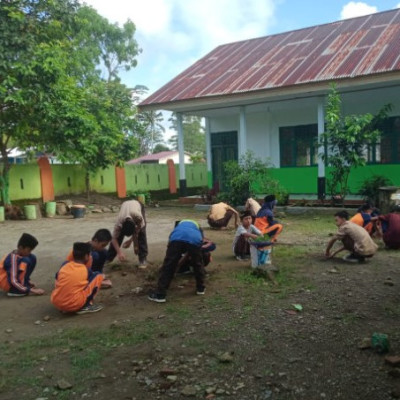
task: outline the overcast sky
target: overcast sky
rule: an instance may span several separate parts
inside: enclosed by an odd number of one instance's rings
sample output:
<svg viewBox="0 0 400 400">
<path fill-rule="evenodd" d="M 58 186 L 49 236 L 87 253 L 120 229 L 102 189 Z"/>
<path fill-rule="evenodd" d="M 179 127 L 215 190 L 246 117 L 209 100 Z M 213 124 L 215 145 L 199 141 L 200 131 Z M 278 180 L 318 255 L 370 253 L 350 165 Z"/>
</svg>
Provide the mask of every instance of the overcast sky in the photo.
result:
<svg viewBox="0 0 400 400">
<path fill-rule="evenodd" d="M 144 85 L 148 87 L 151 94 L 218 45 L 235 41 L 263 36 L 335 21 L 341 19 L 355 17 L 400 7 L 399 0 L 371 0 L 363 2 L 334 0 L 182 0 L 84 0 L 112 22 L 123 23 L 128 19 L 134 22 L 137 28 L 136 39 L 143 51 L 138 57 L 138 66 L 122 76 L 123 82 L 130 87 L 137 85 Z M 167 132 L 167 138 L 172 133 Z"/>
</svg>

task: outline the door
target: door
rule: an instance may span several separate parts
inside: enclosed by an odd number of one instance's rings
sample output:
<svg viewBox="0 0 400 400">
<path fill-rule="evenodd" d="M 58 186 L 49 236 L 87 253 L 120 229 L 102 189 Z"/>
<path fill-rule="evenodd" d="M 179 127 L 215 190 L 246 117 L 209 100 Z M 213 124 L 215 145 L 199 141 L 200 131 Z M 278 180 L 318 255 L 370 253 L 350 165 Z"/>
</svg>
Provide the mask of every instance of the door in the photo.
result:
<svg viewBox="0 0 400 400">
<path fill-rule="evenodd" d="M 238 160 L 238 142 L 237 131 L 233 131 L 229 132 L 220 132 L 211 134 L 211 144 L 212 164 L 213 184 L 217 184 L 222 191 L 225 190 L 226 185 L 225 178 L 224 163 L 231 160 Z"/>
</svg>

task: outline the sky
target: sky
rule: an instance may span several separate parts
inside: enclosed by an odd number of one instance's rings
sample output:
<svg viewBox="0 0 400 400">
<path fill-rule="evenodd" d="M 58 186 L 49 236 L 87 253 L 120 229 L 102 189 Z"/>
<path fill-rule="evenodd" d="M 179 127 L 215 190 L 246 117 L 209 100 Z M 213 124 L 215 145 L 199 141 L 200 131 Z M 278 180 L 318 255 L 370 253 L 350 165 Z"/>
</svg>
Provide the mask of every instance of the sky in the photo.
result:
<svg viewBox="0 0 400 400">
<path fill-rule="evenodd" d="M 342 19 L 355 17 L 400 7 L 400 0 L 372 0 L 362 1 L 328 0 L 160 0 L 82 0 L 112 22 L 122 24 L 129 18 L 136 26 L 135 37 L 142 51 L 137 57 L 138 63 L 137 67 L 121 75 L 122 81 L 129 87 L 144 85 L 149 89 L 149 94 L 157 90 L 199 59 L 219 45 L 240 40 L 248 39 L 331 22 Z M 166 140 L 173 134 L 166 123 Z"/>
</svg>

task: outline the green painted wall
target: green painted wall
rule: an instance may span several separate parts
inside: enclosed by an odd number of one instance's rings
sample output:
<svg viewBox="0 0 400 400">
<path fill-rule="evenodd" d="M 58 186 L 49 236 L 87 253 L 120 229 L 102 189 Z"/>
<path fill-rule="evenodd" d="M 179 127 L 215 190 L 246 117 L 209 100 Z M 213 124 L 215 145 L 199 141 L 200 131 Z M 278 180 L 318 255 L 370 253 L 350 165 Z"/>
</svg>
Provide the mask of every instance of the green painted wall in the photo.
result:
<svg viewBox="0 0 400 400">
<path fill-rule="evenodd" d="M 143 191 L 145 192 L 153 190 L 161 190 L 169 188 L 168 172 L 168 168 L 166 164 L 158 165 L 160 164 L 134 164 L 132 165 L 126 165 L 125 168 L 127 192 L 136 193 Z"/>
<path fill-rule="evenodd" d="M 125 165 L 126 177 L 127 191 L 133 193 L 162 190 L 169 189 L 168 168 L 166 164 L 142 164 L 138 165 Z M 10 194 L 11 200 L 41 199 L 41 187 L 39 166 L 35 164 L 19 164 L 12 167 L 10 173 Z M 85 193 L 86 189 L 85 184 L 85 170 L 79 165 L 69 165 L 53 164 L 51 166 L 53 177 L 55 196 Z M 90 177 L 91 187 L 92 190 L 99 193 L 116 193 L 116 188 L 115 169 L 112 167 L 104 170 L 100 170 L 95 176 Z M 206 164 L 190 164 L 186 166 L 187 187 L 197 187 L 206 186 L 208 177 Z M 179 188 L 179 166 L 176 165 L 176 172 L 177 184 Z"/>
<path fill-rule="evenodd" d="M 298 167 L 296 168 L 288 168 L 272 169 L 271 172 L 272 176 L 280 181 L 283 186 L 292 194 L 315 194 L 317 191 L 317 167 Z M 349 180 L 350 194 L 357 194 L 364 180 L 374 175 L 383 175 L 389 178 L 395 186 L 400 186 L 400 164 L 387 164 L 383 165 L 368 165 L 364 167 L 353 169 L 350 175 Z M 327 168 L 327 177 L 330 169 Z"/>
<path fill-rule="evenodd" d="M 26 164 L 20 165 L 13 165 L 10 170 L 10 185 L 9 189 L 10 197 L 11 201 L 27 199 L 37 199 L 42 197 L 41 189 L 40 170 L 38 164 Z"/>
<path fill-rule="evenodd" d="M 110 168 L 98 171 L 96 175 L 90 177 L 91 190 L 100 193 L 116 193 L 116 186 L 115 167 L 110 167 Z"/>
<path fill-rule="evenodd" d="M 86 192 L 85 179 L 85 170 L 79 165 L 61 165 L 55 164 L 51 166 L 53 176 L 54 190 L 55 196 L 58 196 L 72 194 L 80 194 Z"/>
</svg>

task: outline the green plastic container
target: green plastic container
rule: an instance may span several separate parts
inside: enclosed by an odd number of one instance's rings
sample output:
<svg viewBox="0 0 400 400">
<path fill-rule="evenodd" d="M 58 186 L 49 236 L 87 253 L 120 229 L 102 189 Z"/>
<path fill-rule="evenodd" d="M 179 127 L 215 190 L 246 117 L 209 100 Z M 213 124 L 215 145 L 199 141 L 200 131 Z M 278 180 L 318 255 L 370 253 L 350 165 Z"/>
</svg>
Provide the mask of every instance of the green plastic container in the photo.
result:
<svg viewBox="0 0 400 400">
<path fill-rule="evenodd" d="M 34 205 L 25 205 L 24 208 L 24 213 L 27 220 L 36 220 L 37 216 L 36 215 L 36 206 Z"/>
<path fill-rule="evenodd" d="M 389 344 L 388 335 L 380 333 L 373 333 L 371 341 L 372 345 L 372 348 L 377 352 L 381 354 L 386 353 L 389 351 Z"/>
<path fill-rule="evenodd" d="M 0 206 L 0 222 L 4 222 L 5 218 L 5 210 L 3 206 Z"/>
<path fill-rule="evenodd" d="M 46 202 L 45 207 L 46 216 L 50 218 L 54 217 L 56 214 L 56 202 Z"/>
<path fill-rule="evenodd" d="M 143 194 L 138 194 L 137 196 L 137 200 L 144 205 L 145 205 L 146 200 L 145 199 L 145 195 Z"/>
</svg>

